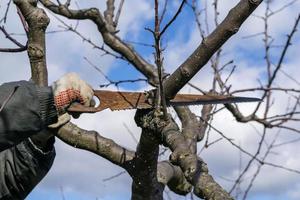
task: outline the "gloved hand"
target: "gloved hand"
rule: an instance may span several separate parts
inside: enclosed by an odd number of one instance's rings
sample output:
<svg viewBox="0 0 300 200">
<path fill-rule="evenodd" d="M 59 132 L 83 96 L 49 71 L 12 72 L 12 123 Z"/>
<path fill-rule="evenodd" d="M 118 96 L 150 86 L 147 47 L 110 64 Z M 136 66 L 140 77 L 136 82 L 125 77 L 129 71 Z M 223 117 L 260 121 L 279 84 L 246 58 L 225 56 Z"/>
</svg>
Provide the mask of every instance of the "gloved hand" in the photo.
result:
<svg viewBox="0 0 300 200">
<path fill-rule="evenodd" d="M 56 108 L 58 112 L 58 122 L 49 126 L 51 128 L 56 128 L 70 121 L 70 116 L 67 112 L 67 108 L 73 103 L 76 102 L 80 103 L 85 106 L 94 106 L 95 102 L 94 104 L 93 95 L 94 95 L 93 90 L 85 81 L 81 80 L 77 74 L 75 73 L 68 73 L 55 82 L 53 83 L 52 88 L 54 96 L 54 100 Z"/>
</svg>

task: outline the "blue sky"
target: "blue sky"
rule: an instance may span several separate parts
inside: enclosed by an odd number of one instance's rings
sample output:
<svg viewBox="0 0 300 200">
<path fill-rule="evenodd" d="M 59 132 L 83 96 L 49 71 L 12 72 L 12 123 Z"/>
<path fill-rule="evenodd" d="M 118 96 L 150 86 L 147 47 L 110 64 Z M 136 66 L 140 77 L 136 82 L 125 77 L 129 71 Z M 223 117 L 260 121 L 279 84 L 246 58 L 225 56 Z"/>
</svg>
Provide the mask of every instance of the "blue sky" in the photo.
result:
<svg viewBox="0 0 300 200">
<path fill-rule="evenodd" d="M 104 179 L 118 173 L 123 170 L 108 161 L 85 151 L 77 150 L 57 140 L 56 144 L 57 156 L 53 166 L 49 173 L 27 198 L 29 200 L 43 199 L 48 200 L 62 199 L 61 187 L 66 200 L 92 199 L 117 200 L 130 199 L 130 176 L 125 174 L 111 181 L 103 182 Z M 72 33 L 49 34 L 47 38 L 47 58 L 50 84 L 64 73 L 74 71 L 96 88 L 101 84 L 105 84 L 106 80 L 97 71 L 87 64 L 83 57 L 87 57 L 113 80 L 121 80 L 143 78 L 141 74 L 126 62 L 117 60 L 110 56 L 101 56 L 102 52 L 91 48 L 91 46 Z M 243 37 L 263 31 L 262 21 L 252 15 L 237 34 L 224 47 L 223 63 L 233 59 L 237 69 L 230 81 L 234 88 L 243 88 L 257 86 L 257 79 L 264 81 L 265 72 L 264 67 L 265 63 L 263 51 L 262 36 L 243 40 Z M 165 65 L 166 71 L 170 73 L 187 58 L 190 53 L 200 44 L 201 40 L 190 7 L 185 7 L 182 13 L 168 31 L 163 39 Z M 135 149 L 136 144 L 124 127 L 124 123 L 139 138 L 140 130 L 133 121 L 134 111 L 111 112 L 107 110 L 93 115 L 84 115 L 79 119 L 73 121 L 81 127 L 90 130 L 95 130 L 105 137 L 111 138 L 130 149 Z M 248 200 L 279 200 L 283 199 L 294 200 L 300 199 L 300 176 L 295 174 L 271 167 L 263 167 L 251 191 Z M 153 28 L 153 2 L 144 0 L 125 1 L 124 9 L 119 22 L 120 37 L 129 41 L 142 42 L 152 45 L 153 39 L 150 33 L 143 28 L 148 27 Z M 208 164 L 210 171 L 218 182 L 227 189 L 233 184 L 223 178 L 234 180 L 239 170 L 239 152 L 226 142 L 222 141 L 203 152 L 202 156 Z M 251 125 L 237 124 L 229 113 L 222 112 L 214 117 L 214 125 L 243 146 L 252 153 L 257 148 L 259 137 Z M 23 79 L 27 80 L 31 76 L 26 52 L 12 55 L 0 53 L 1 66 L 0 71 L 0 83 L 4 82 Z M 290 8 L 273 17 L 270 22 L 270 29 L 277 44 L 281 44 L 300 9 L 300 3 L 298 2 Z M 270 156 L 270 161 L 300 170 L 298 158 L 300 151 L 296 144 L 279 148 L 276 154 Z M 299 55 L 300 36 L 298 31 L 293 42 L 294 46 L 289 50 L 289 54 L 284 64 L 287 72 L 291 74 L 300 74 L 299 66 L 300 60 Z M 79 31 L 99 45 L 103 44 L 102 40 L 94 25 L 89 22 L 84 21 L 79 24 Z M 204 89 L 210 88 L 212 76 L 211 71 L 207 65 L 191 82 Z M 9 17 L 10 22 L 7 26 L 9 32 L 22 33 L 20 23 L 16 18 L 14 6 L 12 8 Z M 148 61 L 153 62 L 153 48 L 132 44 L 135 49 Z M 238 0 L 227 1 L 220 1 L 220 21 Z M 149 87 L 144 82 L 134 84 L 125 84 L 119 87 L 124 90 L 145 90 Z M 80 1 L 79 5 L 83 7 L 98 6 L 103 11 L 105 1 Z M 168 21 L 179 5 L 180 1 L 174 0 L 169 2 L 169 11 L 166 16 L 164 23 Z M 286 79 L 285 75 L 280 75 L 276 83 L 299 89 L 299 85 L 295 85 L 292 81 Z M 281 93 L 278 97 L 278 103 L 273 105 L 274 112 L 281 112 L 286 101 Z M 52 22 L 47 30 L 58 30 L 61 24 L 49 13 Z M 281 133 L 278 143 L 294 138 L 299 136 Z M 282 0 L 275 0 L 271 7 L 275 10 L 282 5 Z M 248 114 L 251 110 L 251 105 L 241 105 L 242 111 Z M 0 47 L 11 44 L 0 35 Z M 242 186 L 246 186 L 247 181 L 256 168 L 254 164 Z M 212 31 L 211 21 L 213 12 L 210 5 L 208 14 L 210 27 Z M 254 13 L 261 16 L 264 12 L 264 4 Z M 274 63 L 278 59 L 275 55 L 280 51 L 275 48 L 272 52 Z M 241 155 L 242 163 L 246 164 L 250 157 Z M 216 133 L 211 133 L 211 140 L 220 138 Z M 173 195 L 172 199 L 180 200 L 186 198 Z M 189 88 L 184 88 L 185 92 L 197 92 Z M 25 42 L 24 36 L 15 36 L 20 40 Z M 199 113 L 201 109 L 197 107 L 193 107 L 195 111 Z M 273 131 L 270 131 L 269 140 L 273 138 Z M 0 7 L 0 14 L 3 13 L 4 7 Z M 70 25 L 76 22 L 66 20 Z M 111 86 L 106 89 L 117 89 Z M 213 2 L 208 0 L 208 6 Z M 199 148 L 204 145 L 201 141 Z M 224 119 L 228 122 L 224 125 Z M 260 126 L 255 127 L 260 130 Z"/>
</svg>

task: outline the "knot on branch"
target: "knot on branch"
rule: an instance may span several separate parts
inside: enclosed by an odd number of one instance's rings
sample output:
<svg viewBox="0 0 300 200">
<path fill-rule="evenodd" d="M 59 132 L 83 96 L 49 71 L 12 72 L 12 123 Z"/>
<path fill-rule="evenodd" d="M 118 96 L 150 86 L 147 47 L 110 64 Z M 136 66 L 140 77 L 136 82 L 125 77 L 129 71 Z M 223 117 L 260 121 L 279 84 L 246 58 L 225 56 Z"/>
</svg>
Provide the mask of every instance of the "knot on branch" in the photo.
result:
<svg viewBox="0 0 300 200">
<path fill-rule="evenodd" d="M 100 14 L 98 9 L 96 8 L 91 8 L 86 12 L 86 16 L 87 15 L 91 17 L 98 17 L 99 15 Z"/>
<path fill-rule="evenodd" d="M 167 123 L 162 118 L 162 116 L 158 116 L 153 109 L 138 109 L 135 115 L 135 121 L 138 127 L 142 127 L 141 128 L 150 130 L 153 132 L 161 132 L 164 127 L 165 127 Z"/>
<path fill-rule="evenodd" d="M 185 176 L 188 181 L 193 182 L 195 176 L 197 172 L 199 167 L 198 165 L 196 156 L 192 153 L 186 149 L 182 149 L 178 148 L 170 155 L 170 160 L 172 164 L 180 166 L 180 167 L 183 171 L 184 176 Z"/>
<path fill-rule="evenodd" d="M 40 45 L 36 44 L 30 44 L 28 47 L 28 55 L 31 61 L 33 62 L 37 62 L 43 59 L 45 54 L 43 49 Z"/>
<path fill-rule="evenodd" d="M 185 67 L 181 67 L 180 70 L 181 73 L 184 78 L 188 78 L 191 77 L 192 74 L 189 69 Z"/>
<path fill-rule="evenodd" d="M 169 189 L 177 194 L 184 195 L 186 195 L 192 191 L 193 186 L 188 182 L 183 174 L 181 169 L 177 166 L 172 165 L 170 162 L 166 161 L 158 162 L 157 178 L 159 182 L 165 185 L 168 185 Z"/>
<path fill-rule="evenodd" d="M 186 181 L 183 181 L 179 183 L 178 182 L 178 181 L 171 179 L 169 183 L 168 184 L 169 189 L 177 194 L 182 195 L 186 195 L 191 192 L 193 187 L 192 186 L 184 177 L 181 178 L 185 180 Z"/>
<path fill-rule="evenodd" d="M 257 6 L 258 5 L 260 4 L 261 0 L 249 0 L 249 3 Z"/>
<path fill-rule="evenodd" d="M 43 9 L 37 8 L 30 8 L 33 10 L 29 10 L 29 12 L 25 14 L 24 15 L 25 18 L 30 27 L 34 29 L 35 28 L 43 30 L 46 30 L 47 27 L 50 22 L 50 20 L 49 18 Z"/>
<path fill-rule="evenodd" d="M 38 0 L 28 0 L 28 3 L 35 7 L 37 6 Z"/>
</svg>

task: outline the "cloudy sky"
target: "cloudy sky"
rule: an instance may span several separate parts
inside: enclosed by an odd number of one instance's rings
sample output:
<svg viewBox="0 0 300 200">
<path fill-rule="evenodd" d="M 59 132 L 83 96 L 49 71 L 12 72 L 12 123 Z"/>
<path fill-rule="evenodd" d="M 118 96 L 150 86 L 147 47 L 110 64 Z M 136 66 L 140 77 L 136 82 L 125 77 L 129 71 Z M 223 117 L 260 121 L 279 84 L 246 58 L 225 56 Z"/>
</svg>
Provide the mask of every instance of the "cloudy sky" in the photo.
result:
<svg viewBox="0 0 300 200">
<path fill-rule="evenodd" d="M 57 156 L 53 166 L 49 173 L 27 198 L 29 200 L 43 199 L 47 200 L 62 199 L 71 200 L 102 199 L 107 200 L 130 199 L 131 179 L 126 173 L 109 181 L 103 181 L 107 178 L 124 171 L 104 159 L 88 152 L 72 148 L 57 139 L 56 146 Z M 47 34 L 47 60 L 49 75 L 49 83 L 53 82 L 65 73 L 75 71 L 95 88 L 99 88 L 99 85 L 107 83 L 103 76 L 87 63 L 83 58 L 87 57 L 113 80 L 142 78 L 142 75 L 125 62 L 116 59 L 110 56 L 102 56 L 103 52 L 94 49 L 75 34 L 68 32 Z M 265 70 L 264 54 L 262 36 L 245 39 L 245 37 L 262 32 L 264 27 L 263 21 L 258 16 L 264 15 L 266 5 L 262 4 L 246 22 L 238 33 L 225 45 L 222 60 L 223 64 L 233 59 L 237 69 L 229 81 L 233 89 L 237 89 L 258 86 L 258 79 L 264 80 Z M 201 42 L 201 38 L 190 8 L 186 6 L 181 15 L 163 38 L 165 66 L 167 72 L 173 72 Z M 112 112 L 107 110 L 100 113 L 83 115 L 79 120 L 72 120 L 81 127 L 90 130 L 96 130 L 102 135 L 112 139 L 122 145 L 134 150 L 136 145 L 135 141 L 128 132 L 127 127 L 138 139 L 140 131 L 133 121 L 134 111 L 126 111 Z M 248 197 L 252 200 L 286 199 L 295 200 L 300 199 L 300 175 L 273 167 L 264 166 L 258 176 Z M 230 189 L 237 176 L 250 159 L 247 155 L 242 154 L 227 141 L 222 140 L 201 152 L 201 156 L 208 164 L 210 171 L 218 182 L 226 189 Z M 146 31 L 145 27 L 153 27 L 153 1 L 139 0 L 126 0 L 124 6 L 119 23 L 119 36 L 127 41 L 143 42 L 149 44 L 153 43 L 150 33 Z M 237 123 L 229 112 L 223 111 L 214 116 L 213 125 L 238 144 L 251 153 L 255 153 L 261 136 L 262 127 L 254 123 L 244 124 Z M 26 53 L 10 54 L 0 53 L 0 83 L 23 79 L 28 80 L 30 76 L 30 69 Z M 275 45 L 282 45 L 291 29 L 300 8 L 300 2 L 296 1 L 293 5 L 270 18 L 269 28 Z M 298 158 L 300 141 L 286 145 L 278 146 L 266 160 L 289 168 L 300 170 L 300 162 Z M 297 31 L 284 64 L 284 71 L 292 75 L 300 74 L 299 58 L 300 33 Z M 14 36 L 20 41 L 26 42 L 20 21 L 16 15 L 15 7 L 11 6 L 6 27 L 10 33 L 18 33 Z M 87 38 L 89 38 L 97 44 L 102 45 L 101 35 L 97 31 L 95 26 L 89 22 L 84 21 L 79 22 L 78 31 Z M 191 82 L 201 88 L 209 89 L 211 85 L 212 73 L 207 65 Z M 269 130 L 266 141 L 271 142 L 278 132 L 277 144 L 300 138 L 297 134 L 281 130 Z M 282 113 L 286 107 L 288 94 L 275 94 L 276 100 L 272 108 L 272 113 Z M 276 80 L 276 85 L 299 89 L 299 82 L 291 80 L 281 73 Z M 238 0 L 220 0 L 219 4 L 220 12 L 219 20 L 223 19 L 231 7 L 236 4 Z M 153 62 L 153 48 L 133 44 L 146 60 Z M 86 0 L 78 3 L 80 7 L 85 8 L 96 6 L 103 11 L 105 7 L 105 2 L 90 1 Z M 142 91 L 149 87 L 143 83 L 120 85 L 122 90 L 138 90 Z M 51 21 L 48 31 L 62 30 L 62 25 L 52 14 L 48 12 Z M 213 17 L 212 0 L 207 0 L 209 33 L 213 28 Z M 258 164 L 254 164 L 246 175 L 241 185 L 242 189 L 246 187 L 255 171 Z M 169 3 L 168 11 L 166 16 L 170 18 L 181 1 L 174 0 Z M 271 10 L 275 11 L 290 1 L 274 0 L 271 6 Z M 240 106 L 245 116 L 253 110 L 253 105 L 245 104 Z M 0 47 L 14 47 L 0 34 Z M 7 0 L 2 0 L 0 6 L 0 18 L 5 12 Z M 272 60 L 276 62 L 281 49 L 277 48 L 272 51 Z M 217 132 L 211 131 L 209 142 L 221 138 Z M 191 88 L 185 87 L 184 92 L 197 92 Z M 185 197 L 171 195 L 172 199 L 185 199 Z M 76 22 L 66 20 L 66 23 L 74 26 Z M 199 113 L 202 107 L 196 107 L 192 109 Z M 267 149 L 262 148 L 261 157 Z M 245 94 L 255 96 L 260 93 Z M 199 1 L 203 6 L 206 1 Z M 204 145 L 201 141 L 199 149 Z M 292 125 L 299 128 L 299 124 Z"/>
</svg>

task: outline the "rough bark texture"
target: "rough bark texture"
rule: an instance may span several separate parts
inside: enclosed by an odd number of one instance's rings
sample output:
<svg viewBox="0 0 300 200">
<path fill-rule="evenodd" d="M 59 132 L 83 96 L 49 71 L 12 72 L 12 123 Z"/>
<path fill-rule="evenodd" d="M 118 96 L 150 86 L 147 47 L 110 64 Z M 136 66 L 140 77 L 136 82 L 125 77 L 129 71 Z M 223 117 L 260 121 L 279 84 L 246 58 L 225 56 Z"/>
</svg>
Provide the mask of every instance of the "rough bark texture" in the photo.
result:
<svg viewBox="0 0 300 200">
<path fill-rule="evenodd" d="M 100 136 L 97 132 L 83 130 L 70 122 L 58 130 L 57 136 L 68 144 L 74 147 L 87 150 L 105 158 L 115 164 L 122 167 L 129 173 L 133 180 L 132 187 L 132 199 L 163 199 L 163 190 L 166 185 L 174 192 L 181 195 L 185 195 L 193 189 L 198 197 L 211 200 L 228 200 L 233 198 L 210 176 L 206 165 L 197 154 L 197 143 L 203 139 L 213 106 L 208 105 L 203 107 L 200 121 L 187 107 L 179 107 L 175 109 L 182 123 L 182 131 L 171 117 L 163 118 L 154 110 L 138 110 L 135 118 L 137 125 L 143 129 L 136 152 L 129 151 L 109 139 Z M 173 74 L 164 81 L 163 88 L 167 100 L 172 99 L 176 94 L 208 61 L 213 55 L 230 37 L 236 33 L 242 24 L 263 0 L 241 0 L 229 13 L 222 23 L 209 35 L 202 42 L 192 54 L 177 69 Z M 65 4 L 56 4 L 48 0 L 39 0 L 45 7 L 56 14 L 75 20 L 91 20 L 96 26 L 103 39 L 104 43 L 124 58 L 145 76 L 150 84 L 157 85 L 158 81 L 158 76 L 154 66 L 150 64 L 131 47 L 116 35 L 116 23 L 114 19 L 114 0 L 107 0 L 107 9 L 103 14 L 96 8 L 73 10 L 69 9 L 70 1 Z M 28 39 L 28 53 L 30 60 L 32 72 L 32 79 L 40 85 L 47 85 L 47 71 L 45 53 L 45 31 L 49 21 L 44 11 L 36 6 L 36 0 L 13 0 L 24 16 L 29 26 Z M 157 162 L 160 143 L 172 150 L 170 161 Z"/>
<path fill-rule="evenodd" d="M 132 200 L 149 200 L 153 199 L 162 200 L 164 186 L 158 182 L 157 177 L 157 162 L 159 150 L 159 142 L 156 137 L 151 130 L 143 129 L 140 140 L 137 149 L 135 158 L 134 163 L 131 167 L 130 173 L 133 180 L 132 187 Z"/>
<path fill-rule="evenodd" d="M 25 1 L 19 0 L 14 0 L 14 2 L 18 7 L 23 15 L 27 23 L 29 28 L 28 33 L 28 48 L 27 50 L 30 61 L 31 67 L 32 80 L 36 83 L 41 86 L 48 86 L 48 77 L 46 61 L 45 32 L 47 27 L 50 21 L 44 10 L 36 7 L 36 1 L 32 0 Z"/>
<path fill-rule="evenodd" d="M 233 198 L 216 182 L 211 175 L 208 174 L 208 169 L 206 163 L 205 163 L 201 160 L 199 160 L 199 163 L 201 170 L 200 169 L 201 172 L 197 180 L 196 179 L 196 183 L 194 186 L 194 194 L 197 196 L 206 200 L 233 200 Z"/>
<path fill-rule="evenodd" d="M 37 8 L 37 2 L 33 0 L 14 0 L 14 2 L 17 6 L 20 11 L 21 18 L 23 16 L 26 22 L 22 22 L 28 25 L 28 30 L 27 35 L 28 39 L 27 46 L 28 46 L 27 51 L 30 63 L 32 79 L 37 85 L 42 86 L 48 86 L 48 75 L 47 70 L 46 59 L 45 32 L 50 21 L 43 9 Z M 32 136 L 31 139 L 34 143 L 42 149 L 46 150 L 53 145 L 54 139 L 53 132 L 49 131 L 42 135 L 42 134 Z"/>
</svg>

